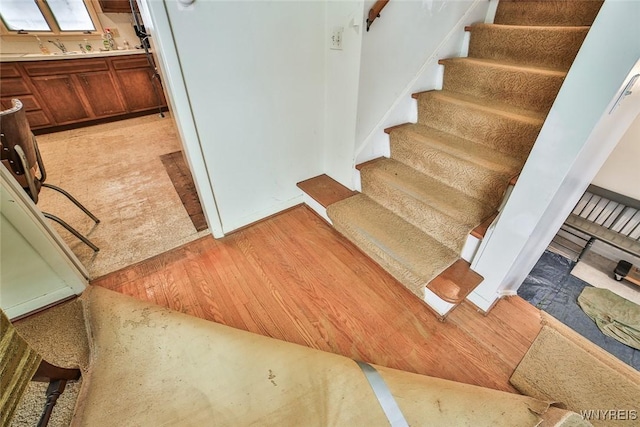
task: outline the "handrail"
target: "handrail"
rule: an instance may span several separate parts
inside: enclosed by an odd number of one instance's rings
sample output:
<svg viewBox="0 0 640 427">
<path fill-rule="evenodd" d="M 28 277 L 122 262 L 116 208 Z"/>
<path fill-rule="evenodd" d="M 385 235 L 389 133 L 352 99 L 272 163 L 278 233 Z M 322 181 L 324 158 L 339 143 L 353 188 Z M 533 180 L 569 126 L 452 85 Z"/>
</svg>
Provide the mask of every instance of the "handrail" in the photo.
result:
<svg viewBox="0 0 640 427">
<path fill-rule="evenodd" d="M 372 24 L 375 20 L 376 18 L 380 17 L 380 13 L 385 6 L 386 6 L 389 1 L 390 0 L 378 0 L 369 11 L 367 20 L 366 21 L 366 31 L 369 31 L 369 29 Z"/>
</svg>

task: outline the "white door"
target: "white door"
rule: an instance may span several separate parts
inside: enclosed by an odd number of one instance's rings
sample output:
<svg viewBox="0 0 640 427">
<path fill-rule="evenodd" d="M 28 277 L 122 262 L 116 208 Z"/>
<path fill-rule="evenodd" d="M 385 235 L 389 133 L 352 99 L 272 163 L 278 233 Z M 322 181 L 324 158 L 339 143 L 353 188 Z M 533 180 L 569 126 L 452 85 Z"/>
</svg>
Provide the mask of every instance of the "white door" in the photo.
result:
<svg viewBox="0 0 640 427">
<path fill-rule="evenodd" d="M 86 270 L 28 196 L 5 168 L 0 165 L 0 308 L 12 319 L 19 317 L 75 295 L 82 293 L 88 282 L 88 274 Z"/>
</svg>

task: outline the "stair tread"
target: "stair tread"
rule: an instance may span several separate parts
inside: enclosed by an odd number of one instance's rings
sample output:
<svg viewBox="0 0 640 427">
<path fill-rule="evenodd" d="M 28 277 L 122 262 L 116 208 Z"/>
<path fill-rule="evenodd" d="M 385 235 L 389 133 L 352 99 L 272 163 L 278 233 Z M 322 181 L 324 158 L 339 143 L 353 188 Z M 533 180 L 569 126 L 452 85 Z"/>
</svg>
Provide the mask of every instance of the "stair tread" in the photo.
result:
<svg viewBox="0 0 640 427">
<path fill-rule="evenodd" d="M 450 217 L 452 222 L 457 222 L 472 227 L 476 226 L 493 211 L 492 207 L 428 175 L 422 173 L 398 161 L 386 158 L 362 169 L 363 180 L 370 175 L 376 175 L 385 180 L 394 190 L 410 196 L 417 201 L 430 207 Z"/>
<path fill-rule="evenodd" d="M 458 259 L 427 285 L 427 288 L 449 303 L 457 304 L 464 300 L 483 280 L 484 278 L 476 272 L 472 270 L 470 265 L 466 260 Z"/>
<path fill-rule="evenodd" d="M 479 23 L 465 28 L 471 34 L 468 53 L 468 57 L 503 60 L 536 66 L 551 67 L 568 70 L 589 30 L 590 26 L 539 26 L 491 24 Z"/>
<path fill-rule="evenodd" d="M 323 174 L 316 177 L 308 179 L 297 184 L 298 187 L 324 207 L 349 197 L 353 196 L 356 192 L 349 189 L 325 174 Z"/>
<path fill-rule="evenodd" d="M 566 75 L 566 71 L 545 67 L 526 66 L 501 59 L 471 58 L 455 58 L 439 61 L 444 67 L 443 86 L 445 90 L 477 97 L 481 99 L 492 99 L 503 103 L 513 108 L 517 108 L 544 113 L 549 111 Z"/>
<path fill-rule="evenodd" d="M 489 67 L 497 67 L 512 70 L 524 71 L 534 73 L 547 74 L 552 76 L 563 77 L 567 74 L 567 71 L 559 68 L 529 65 L 524 65 L 517 62 L 513 62 L 502 60 L 483 58 L 461 57 L 457 57 L 455 58 L 440 59 L 439 63 L 456 62 L 466 62 Z"/>
<path fill-rule="evenodd" d="M 452 263 L 459 258 L 458 254 L 435 239 L 380 205 L 363 194 L 359 194 L 350 198 L 329 206 L 327 213 L 334 223 L 335 227 L 348 237 L 416 295 L 423 298 L 425 286 Z"/>
<path fill-rule="evenodd" d="M 501 1 L 497 9 L 494 21 L 497 24 L 555 26 L 563 26 L 590 25 L 595 18 L 603 2 L 603 1 L 586 0 L 580 1 L 556 1 L 540 0 L 524 2 L 520 1 Z"/>
<path fill-rule="evenodd" d="M 474 108 L 480 109 L 522 121 L 542 125 L 546 116 L 546 113 L 514 107 L 506 103 L 485 98 L 480 98 L 473 96 L 445 90 L 433 90 L 424 92 L 418 94 L 419 98 L 423 96 L 429 96 L 455 103 L 463 107 Z"/>
<path fill-rule="evenodd" d="M 411 136 L 411 138 L 415 140 L 467 161 L 475 163 L 492 170 L 503 173 L 514 174 L 520 170 L 521 162 L 507 154 L 503 153 L 485 145 L 477 143 L 431 127 L 420 124 L 406 124 L 405 126 L 399 127 L 393 132 L 401 132 Z M 393 156 L 393 143 L 392 145 L 392 158 Z"/>
<path fill-rule="evenodd" d="M 491 27 L 499 29 L 510 30 L 535 31 L 544 32 L 552 31 L 563 32 L 581 32 L 589 29 L 591 27 L 587 25 L 577 26 L 571 26 L 549 25 L 545 26 L 539 25 L 520 25 L 508 24 L 486 23 L 479 23 L 466 27 L 469 29 L 485 27 Z"/>
</svg>

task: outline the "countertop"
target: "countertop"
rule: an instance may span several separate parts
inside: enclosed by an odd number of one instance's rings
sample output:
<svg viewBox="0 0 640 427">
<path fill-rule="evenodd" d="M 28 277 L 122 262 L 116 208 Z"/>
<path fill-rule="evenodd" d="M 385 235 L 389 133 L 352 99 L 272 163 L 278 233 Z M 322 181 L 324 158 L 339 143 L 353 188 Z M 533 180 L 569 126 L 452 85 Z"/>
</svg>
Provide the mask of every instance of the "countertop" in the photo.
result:
<svg viewBox="0 0 640 427">
<path fill-rule="evenodd" d="M 144 54 L 144 49 L 131 49 L 129 50 L 99 51 L 87 53 L 75 52 L 68 53 L 66 54 L 54 53 L 47 55 L 39 53 L 30 53 L 26 54 L 22 53 L 0 53 L 0 62 L 33 61 L 65 60 L 80 59 L 95 58 L 113 56 L 122 56 L 129 55 Z"/>
</svg>

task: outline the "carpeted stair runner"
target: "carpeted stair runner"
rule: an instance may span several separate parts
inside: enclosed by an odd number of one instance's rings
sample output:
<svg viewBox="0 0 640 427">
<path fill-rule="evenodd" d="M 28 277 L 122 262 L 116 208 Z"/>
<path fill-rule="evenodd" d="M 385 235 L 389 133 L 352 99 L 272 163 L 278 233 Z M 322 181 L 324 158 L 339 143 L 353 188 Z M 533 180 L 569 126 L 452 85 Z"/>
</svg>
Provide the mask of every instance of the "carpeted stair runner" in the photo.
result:
<svg viewBox="0 0 640 427">
<path fill-rule="evenodd" d="M 439 61 L 444 67 L 444 85 L 448 90 L 482 99 L 497 99 L 506 104 L 515 107 L 547 114 L 564 80 L 565 72 L 550 68 L 515 65 L 489 59 L 463 58 L 452 58 Z M 540 87 L 546 87 L 548 90 L 540 91 Z M 520 93 L 525 93 L 528 95 L 523 97 Z M 475 84 L 469 84 L 472 80 Z"/>
<path fill-rule="evenodd" d="M 458 260 L 469 231 L 496 212 L 510 179 L 519 173 L 525 162 L 564 79 L 602 3 L 598 0 L 522 1 L 500 0 L 494 24 L 478 24 L 466 28 L 471 34 L 468 58 L 443 59 L 444 71 L 443 90 L 414 94 L 418 104 L 418 123 L 396 126 L 389 130 L 391 157 L 368 163 L 361 169 L 362 193 L 328 206 L 327 213 L 335 227 L 419 297 L 424 298 L 425 287 L 438 275 Z"/>
</svg>

